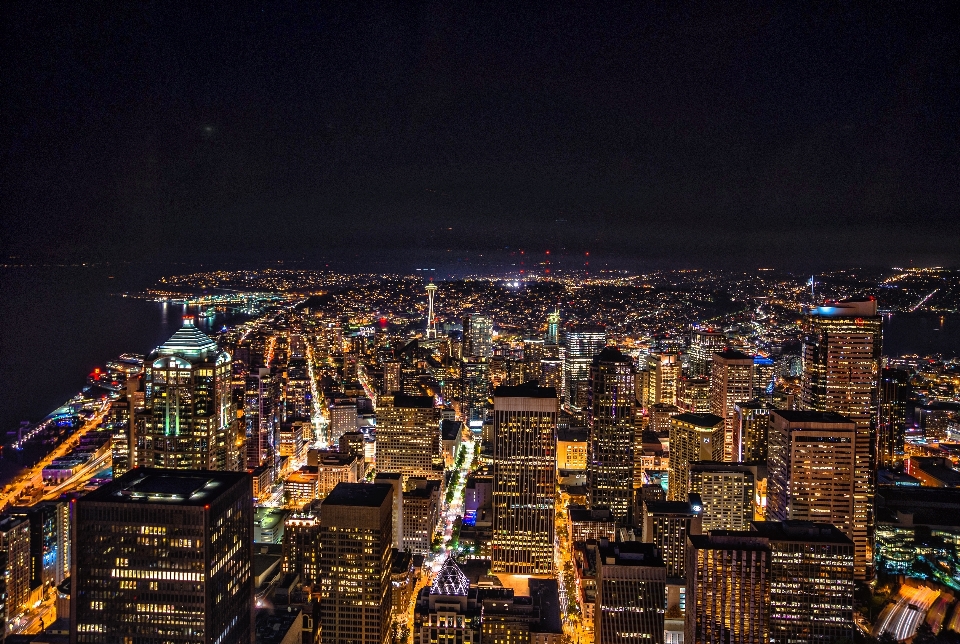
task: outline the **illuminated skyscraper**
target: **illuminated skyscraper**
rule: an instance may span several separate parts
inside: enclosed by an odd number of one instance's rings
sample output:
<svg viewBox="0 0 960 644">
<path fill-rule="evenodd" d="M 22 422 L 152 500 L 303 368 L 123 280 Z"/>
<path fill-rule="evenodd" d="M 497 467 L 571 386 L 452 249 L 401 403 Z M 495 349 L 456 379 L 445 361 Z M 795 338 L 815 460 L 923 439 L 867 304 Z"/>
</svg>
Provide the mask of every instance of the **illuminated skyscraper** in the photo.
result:
<svg viewBox="0 0 960 644">
<path fill-rule="evenodd" d="M 873 578 L 874 501 L 876 470 L 876 449 L 882 327 L 881 317 L 877 313 L 876 299 L 834 302 L 812 308 L 804 320 L 803 375 L 803 409 L 841 414 L 854 421 L 857 427 L 857 436 L 855 444 L 853 540 L 856 546 L 856 573 L 859 580 Z"/>
<path fill-rule="evenodd" d="M 4 596 L 0 601 L 4 603 L 5 613 L 0 616 L 8 624 L 17 616 L 22 614 L 29 608 L 28 604 L 31 588 L 31 528 L 29 519 L 23 515 L 7 515 L 0 518 L 0 559 L 4 565 L 0 570 L 3 574 Z"/>
<path fill-rule="evenodd" d="M 391 603 L 391 573 L 393 487 L 383 484 L 341 483 L 323 501 L 320 512 L 320 584 L 322 595 L 320 606 L 322 644 L 385 644 L 389 639 Z"/>
<path fill-rule="evenodd" d="M 698 495 L 702 505 L 703 529 L 709 531 L 720 529 L 731 530 L 748 530 L 754 518 L 754 500 L 759 469 L 763 466 L 734 463 L 722 463 L 713 461 L 690 463 L 690 492 Z"/>
<path fill-rule="evenodd" d="M 769 642 L 770 622 L 769 606 L 770 596 L 770 563 L 771 557 L 769 540 L 746 532 L 723 533 L 690 536 L 687 555 L 686 576 L 687 577 L 684 644 L 714 644 L 725 643 L 764 644 Z"/>
<path fill-rule="evenodd" d="M 548 314 L 547 321 L 547 330 L 544 339 L 544 344 L 551 345 L 559 345 L 560 314 L 558 309 Z"/>
<path fill-rule="evenodd" d="M 666 568 L 654 545 L 629 541 L 614 544 L 601 540 L 597 558 L 595 626 L 597 644 L 621 643 L 626 644 L 664 644 L 664 603 L 666 579 Z"/>
<path fill-rule="evenodd" d="M 879 398 L 879 462 L 883 465 L 888 466 L 903 460 L 906 423 L 906 410 L 910 394 L 909 373 L 902 370 L 884 368 L 881 373 L 881 378 Z"/>
<path fill-rule="evenodd" d="M 734 404 L 735 428 L 739 436 L 740 450 L 740 461 L 748 463 L 766 463 L 768 451 L 768 437 L 769 415 L 773 407 L 769 404 L 758 399 L 748 400 Z"/>
<path fill-rule="evenodd" d="M 556 435 L 558 404 L 555 390 L 529 383 L 514 387 L 497 387 L 494 396 L 493 509 L 492 571 L 499 572 L 529 574 L 550 574 L 553 570 L 556 458 Z"/>
<path fill-rule="evenodd" d="M 376 454 L 377 470 L 384 472 L 397 472 L 402 475 L 404 487 L 409 477 L 439 478 L 441 473 L 434 470 L 434 456 L 440 454 L 439 417 L 432 396 L 413 396 L 396 393 L 378 398 L 377 413 Z"/>
<path fill-rule="evenodd" d="M 589 503 L 592 508 L 609 507 L 617 521 L 628 522 L 633 494 L 634 460 L 634 422 L 633 415 L 634 393 L 634 370 L 632 360 L 613 347 L 607 347 L 594 358 L 590 367 L 588 383 L 587 422 L 590 433 L 589 443 L 588 488 Z"/>
<path fill-rule="evenodd" d="M 695 378 L 709 378 L 711 371 L 711 365 L 714 354 L 722 351 L 726 344 L 726 337 L 722 332 L 709 329 L 694 329 L 691 334 L 691 342 L 689 351 L 690 363 L 690 377 Z"/>
<path fill-rule="evenodd" d="M 253 635 L 253 501 L 250 475 L 239 473 L 136 469 L 74 501 L 75 556 L 71 595 L 71 642 L 179 642 L 249 644 Z"/>
<path fill-rule="evenodd" d="M 681 370 L 681 365 L 678 354 L 674 352 L 650 354 L 647 358 L 647 369 L 650 379 L 647 407 L 657 403 L 677 405 L 677 396 Z"/>
<path fill-rule="evenodd" d="M 687 561 L 686 556 L 688 538 L 692 535 L 702 534 L 702 508 L 695 506 L 688 501 L 652 501 L 644 500 L 642 507 L 643 515 L 639 521 L 643 542 L 653 544 L 662 558 L 666 566 L 666 575 L 670 578 L 684 578 Z"/>
<path fill-rule="evenodd" d="M 724 460 L 730 462 L 740 460 L 740 438 L 735 423 L 735 404 L 753 398 L 752 380 L 754 365 L 754 357 L 737 351 L 728 350 L 713 355 L 711 377 L 712 413 L 724 419 L 725 434 L 724 439 Z"/>
<path fill-rule="evenodd" d="M 283 570 L 288 573 L 292 572 L 298 575 L 302 583 L 311 585 L 319 580 L 320 532 L 319 518 L 311 513 L 298 514 L 290 515 L 285 521 L 283 537 Z"/>
<path fill-rule="evenodd" d="M 190 318 L 185 318 L 183 327 L 144 360 L 145 406 L 143 415 L 137 414 L 136 463 L 138 467 L 158 467 L 175 469 L 237 470 L 241 465 L 234 407 L 231 395 L 231 357 L 227 352 L 220 350 L 215 342 L 196 328 Z"/>
<path fill-rule="evenodd" d="M 722 417 L 712 414 L 694 414 L 684 413 L 671 418 L 670 439 L 670 454 L 668 498 L 675 501 L 686 501 L 689 493 L 689 464 L 696 461 L 721 461 L 723 454 L 724 422 Z"/>
<path fill-rule="evenodd" d="M 564 391 L 563 400 L 573 411 L 579 411 L 587 405 L 587 390 L 590 367 L 594 357 L 606 346 L 606 332 L 602 327 L 588 326 L 566 328 L 564 336 Z"/>
<path fill-rule="evenodd" d="M 488 358 L 493 357 L 493 322 L 490 317 L 474 313 L 470 313 L 463 318 L 463 357 L 470 356 Z"/>
<path fill-rule="evenodd" d="M 273 412 L 273 398 L 271 394 L 271 374 L 268 368 L 260 367 L 254 369 L 254 373 L 248 374 L 245 379 L 243 420 L 245 433 L 246 468 L 253 469 L 265 464 L 275 446 L 275 420 Z"/>
<path fill-rule="evenodd" d="M 812 412 L 775 410 L 771 414 L 768 466 L 767 518 L 774 521 L 801 520 L 832 524 L 851 538 L 857 534 L 854 521 L 855 503 L 855 464 L 856 442 L 859 436 L 856 424 L 850 419 L 832 412 Z"/>
<path fill-rule="evenodd" d="M 818 642 L 825 644 L 840 641 L 854 642 L 855 638 L 854 607 L 854 543 L 833 525 L 800 521 L 752 523 L 753 534 L 767 538 L 770 548 L 770 643 L 775 644 L 786 644 L 798 642 Z"/>
</svg>

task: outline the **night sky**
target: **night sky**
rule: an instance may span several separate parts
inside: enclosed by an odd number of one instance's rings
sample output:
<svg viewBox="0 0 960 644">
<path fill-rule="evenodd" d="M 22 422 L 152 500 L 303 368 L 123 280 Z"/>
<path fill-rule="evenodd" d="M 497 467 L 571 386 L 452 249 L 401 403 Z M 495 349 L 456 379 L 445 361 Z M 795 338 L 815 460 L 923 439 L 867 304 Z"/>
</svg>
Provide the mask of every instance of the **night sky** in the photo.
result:
<svg viewBox="0 0 960 644">
<path fill-rule="evenodd" d="M 178 3 L 8 2 L 0 4 L 0 202 L 3 254 L 22 260 L 240 256 L 317 256 L 503 252 L 518 248 L 698 265 L 810 264 L 960 263 L 960 12 L 948 2 L 785 3 L 795 7 L 777 10 L 774 3 L 581 3 L 577 6 L 523 3 Z"/>
</svg>

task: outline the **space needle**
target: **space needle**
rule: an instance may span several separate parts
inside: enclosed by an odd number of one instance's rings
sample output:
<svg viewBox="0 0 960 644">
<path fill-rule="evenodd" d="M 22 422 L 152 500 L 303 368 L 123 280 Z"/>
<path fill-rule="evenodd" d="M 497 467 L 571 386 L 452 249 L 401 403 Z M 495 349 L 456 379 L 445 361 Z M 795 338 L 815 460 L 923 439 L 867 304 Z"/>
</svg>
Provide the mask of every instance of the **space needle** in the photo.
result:
<svg viewBox="0 0 960 644">
<path fill-rule="evenodd" d="M 437 286 L 432 281 L 425 286 L 428 294 L 428 308 L 427 331 L 426 339 L 435 339 L 437 336 L 436 323 L 434 315 L 434 296 Z"/>
</svg>

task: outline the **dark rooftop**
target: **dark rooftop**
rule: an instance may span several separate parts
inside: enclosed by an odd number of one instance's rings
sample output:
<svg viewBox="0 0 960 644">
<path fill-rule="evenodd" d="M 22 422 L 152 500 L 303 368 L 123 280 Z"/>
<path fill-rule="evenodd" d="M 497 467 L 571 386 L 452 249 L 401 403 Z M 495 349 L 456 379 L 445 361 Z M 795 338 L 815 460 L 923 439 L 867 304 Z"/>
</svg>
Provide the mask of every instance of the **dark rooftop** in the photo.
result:
<svg viewBox="0 0 960 644">
<path fill-rule="evenodd" d="M 608 565 L 633 566 L 664 567 L 664 563 L 653 543 L 644 543 L 633 541 L 627 541 L 616 543 L 603 543 L 607 540 L 601 540 L 599 548 L 600 562 Z M 612 564 L 607 562 L 613 559 Z"/>
<path fill-rule="evenodd" d="M 814 543 L 840 543 L 852 546 L 853 542 L 843 533 L 831 524 L 794 520 L 785 522 L 771 521 L 755 521 L 751 524 L 754 532 L 769 539 L 779 541 L 798 541 Z M 723 531 L 711 531 L 711 534 L 723 534 Z"/>
<path fill-rule="evenodd" d="M 791 423 L 855 423 L 850 418 L 834 412 L 810 411 L 786 410 L 772 410 L 770 415 L 777 415 Z"/>
<path fill-rule="evenodd" d="M 351 483 L 341 482 L 323 499 L 322 506 L 335 505 L 371 507 L 380 507 L 388 497 L 393 496 L 393 487 L 389 484 L 381 484 Z"/>
<path fill-rule="evenodd" d="M 693 510 L 689 502 L 679 501 L 644 501 L 644 510 L 656 514 L 690 514 L 688 515 L 700 514 Z"/>
<path fill-rule="evenodd" d="M 249 473 L 243 472 L 227 472 L 203 470 L 177 470 L 146 468 L 137 468 L 85 495 L 82 500 L 86 502 L 135 503 L 166 504 L 193 506 L 205 505 L 241 481 L 246 481 L 247 486 L 251 486 Z"/>
<path fill-rule="evenodd" d="M 280 644 L 292 628 L 302 628 L 298 622 L 301 618 L 302 612 L 298 607 L 291 610 L 271 609 L 262 609 L 256 613 L 256 643 L 261 644 Z"/>
<path fill-rule="evenodd" d="M 577 427 L 570 427 L 572 428 L 560 429 L 557 430 L 557 441 L 578 442 L 587 442 L 589 435 L 589 429 Z"/>
<path fill-rule="evenodd" d="M 769 551 L 769 541 L 764 537 L 753 531 L 714 530 L 707 534 L 699 535 L 688 535 L 689 542 L 697 549 L 736 550 L 764 550 Z"/>
<path fill-rule="evenodd" d="M 399 408 L 425 408 L 429 409 L 434 407 L 434 399 L 430 396 L 418 396 L 405 394 L 397 392 L 393 394 L 393 406 Z"/>
<path fill-rule="evenodd" d="M 713 355 L 718 356 L 726 360 L 746 360 L 753 361 L 754 356 L 736 350 L 726 349 Z"/>
<path fill-rule="evenodd" d="M 723 423 L 723 418 L 714 414 L 708 413 L 683 413 L 673 417 L 677 421 L 694 425 L 698 427 L 707 427 L 711 428 Z"/>
<path fill-rule="evenodd" d="M 530 595 L 534 605 L 539 608 L 539 622 L 532 630 L 538 632 L 559 634 L 563 632 L 560 611 L 559 589 L 558 582 L 554 579 L 548 579 L 530 578 L 528 583 Z"/>
<path fill-rule="evenodd" d="M 540 387 L 538 381 L 534 380 L 517 386 L 499 386 L 495 388 L 494 397 L 514 397 L 537 398 L 556 398 L 556 389 L 552 387 Z"/>
<path fill-rule="evenodd" d="M 631 363 L 634 361 L 629 357 L 624 355 L 617 347 L 611 346 L 607 346 L 593 358 L 593 363 L 596 364 L 602 362 L 622 362 Z"/>
<path fill-rule="evenodd" d="M 440 421 L 440 429 L 442 440 L 456 440 L 457 436 L 462 432 L 464 426 L 463 422 L 459 421 L 445 419 Z"/>
</svg>

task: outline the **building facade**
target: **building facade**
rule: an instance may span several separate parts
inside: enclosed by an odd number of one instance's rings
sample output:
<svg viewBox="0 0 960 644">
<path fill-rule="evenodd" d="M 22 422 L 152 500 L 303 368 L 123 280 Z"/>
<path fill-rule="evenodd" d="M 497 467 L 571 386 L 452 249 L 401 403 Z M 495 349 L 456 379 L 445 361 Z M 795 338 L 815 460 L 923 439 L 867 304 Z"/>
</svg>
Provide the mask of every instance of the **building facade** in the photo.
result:
<svg viewBox="0 0 960 644">
<path fill-rule="evenodd" d="M 664 628 L 666 567 L 652 544 L 633 542 L 612 543 L 601 541 L 598 549 L 597 566 L 597 591 L 594 618 L 595 622 L 596 644 L 664 644 Z"/>
<path fill-rule="evenodd" d="M 741 448 L 739 432 L 737 430 L 735 414 L 735 405 L 753 398 L 753 383 L 754 357 L 738 351 L 727 350 L 713 355 L 711 375 L 711 412 L 724 419 L 725 432 L 724 441 L 724 460 L 728 462 L 739 461 Z"/>
<path fill-rule="evenodd" d="M 725 428 L 723 418 L 713 414 L 696 414 L 684 413 L 671 418 L 670 433 L 670 455 L 668 493 L 668 499 L 678 501 L 686 501 L 689 493 L 689 463 L 697 461 L 723 461 Z"/>
<path fill-rule="evenodd" d="M 414 396 L 398 393 L 378 397 L 377 408 L 376 461 L 379 472 L 400 472 L 404 485 L 411 476 L 430 478 L 440 478 L 441 473 L 434 470 L 434 459 L 440 452 L 439 416 L 434 406 L 433 398 L 429 396 Z"/>
</svg>

